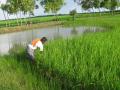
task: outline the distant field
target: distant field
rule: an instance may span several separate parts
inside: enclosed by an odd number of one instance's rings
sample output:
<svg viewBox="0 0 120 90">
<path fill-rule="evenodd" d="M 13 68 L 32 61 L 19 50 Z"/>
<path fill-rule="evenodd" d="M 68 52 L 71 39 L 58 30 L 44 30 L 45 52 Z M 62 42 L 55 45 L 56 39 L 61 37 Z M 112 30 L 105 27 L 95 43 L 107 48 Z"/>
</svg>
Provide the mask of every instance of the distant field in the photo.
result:
<svg viewBox="0 0 120 90">
<path fill-rule="evenodd" d="M 66 21 L 73 20 L 72 17 L 73 16 L 67 15 L 60 15 L 56 16 L 43 16 L 37 17 L 27 18 L 21 19 L 15 20 L 17 19 L 11 20 L 1 20 L 0 23 L 0 28 L 11 27 L 19 26 L 28 24 L 32 23 L 30 24 L 35 24 L 47 22 L 52 21 Z M 83 13 L 85 14 L 76 14 L 76 18 L 92 17 L 94 17 L 99 16 L 97 17 L 104 16 L 111 16 L 111 14 L 109 13 L 105 13 L 107 12 L 103 13 L 105 12 L 101 13 L 102 14 L 98 13 L 94 13 L 90 14 L 86 13 L 87 14 Z M 117 15 L 120 13 L 116 12 L 113 16 L 117 14 Z"/>
<path fill-rule="evenodd" d="M 6 23 L 7 23 L 7 27 L 21 26 L 22 23 L 22 25 L 31 24 L 35 24 L 47 22 L 52 21 L 56 21 L 56 17 L 54 16 L 47 16 L 45 17 L 39 17 L 29 18 L 14 20 L 9 20 L 5 21 L 4 19 L 4 21 L 0 21 L 0 28 L 2 28 L 6 27 Z M 59 16 L 57 17 L 60 21 L 63 20 L 64 20 L 70 17 L 71 16 Z"/>
</svg>

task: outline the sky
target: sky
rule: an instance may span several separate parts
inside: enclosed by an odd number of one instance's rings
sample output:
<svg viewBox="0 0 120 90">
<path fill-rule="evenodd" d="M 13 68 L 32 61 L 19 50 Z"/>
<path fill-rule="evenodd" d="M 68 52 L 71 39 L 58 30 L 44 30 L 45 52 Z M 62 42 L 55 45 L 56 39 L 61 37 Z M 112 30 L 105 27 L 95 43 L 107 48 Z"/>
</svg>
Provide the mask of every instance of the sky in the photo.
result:
<svg viewBox="0 0 120 90">
<path fill-rule="evenodd" d="M 70 11 L 74 9 L 77 9 L 75 10 L 79 13 L 86 12 L 88 11 L 83 11 L 80 6 L 75 3 L 74 4 L 74 0 L 65 0 L 65 4 L 66 3 L 58 12 L 58 14 L 69 14 L 69 10 Z M 44 9 L 41 5 L 39 8 L 40 9 L 34 10 L 34 15 L 37 16 L 49 15 L 51 13 L 47 14 L 49 13 L 44 13 Z M 4 16 L 2 11 L 0 8 L 0 20 L 4 20 Z M 16 16 L 12 15 L 10 15 L 9 18 L 12 19 L 16 18 Z M 0 0 L 0 3 L 4 3 L 7 1 L 5 0 Z M 23 14 L 22 17 L 28 17 L 28 15 L 24 16 Z M 20 17 L 20 14 L 18 14 L 18 17 Z M 97 11 L 96 9 L 95 11 Z"/>
</svg>

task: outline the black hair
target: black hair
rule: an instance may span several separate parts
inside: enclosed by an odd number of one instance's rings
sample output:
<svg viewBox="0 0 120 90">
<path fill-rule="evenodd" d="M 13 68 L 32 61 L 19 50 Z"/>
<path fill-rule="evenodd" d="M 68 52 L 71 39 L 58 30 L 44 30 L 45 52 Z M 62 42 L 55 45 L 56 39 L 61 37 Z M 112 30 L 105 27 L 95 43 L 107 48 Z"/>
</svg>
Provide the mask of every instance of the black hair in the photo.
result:
<svg viewBox="0 0 120 90">
<path fill-rule="evenodd" d="M 47 39 L 46 37 L 42 37 L 41 40 L 42 43 L 44 43 L 48 40 Z"/>
</svg>

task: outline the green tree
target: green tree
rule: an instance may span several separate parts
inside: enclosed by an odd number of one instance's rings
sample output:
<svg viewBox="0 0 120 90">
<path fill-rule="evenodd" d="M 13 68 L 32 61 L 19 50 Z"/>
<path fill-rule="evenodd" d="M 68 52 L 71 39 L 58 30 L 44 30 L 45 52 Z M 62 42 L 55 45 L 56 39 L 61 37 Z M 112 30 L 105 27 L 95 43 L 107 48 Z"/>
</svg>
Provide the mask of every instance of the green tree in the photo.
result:
<svg viewBox="0 0 120 90">
<path fill-rule="evenodd" d="M 119 1 L 117 0 L 103 0 L 101 4 L 101 6 L 107 9 L 109 9 L 110 13 L 111 11 L 112 13 L 113 14 L 118 5 Z"/>
<path fill-rule="evenodd" d="M 77 13 L 78 12 L 74 9 L 75 10 L 70 11 L 70 15 L 72 16 L 73 20 L 75 20 L 75 17 Z"/>
<path fill-rule="evenodd" d="M 51 12 L 56 16 L 58 11 L 59 11 L 64 4 L 64 0 L 43 0 L 40 2 L 43 7 L 44 7 L 45 11 L 46 12 L 50 13 Z"/>
<path fill-rule="evenodd" d="M 35 1 L 34 0 L 7 0 L 8 5 L 9 4 L 9 10 L 8 10 L 8 13 L 10 13 L 10 14 L 15 14 L 17 16 L 17 20 L 18 20 L 18 17 L 17 14 L 18 12 L 23 12 L 24 15 L 29 14 L 30 15 L 31 13 L 33 13 L 35 7 Z M 21 20 L 23 20 L 21 19 Z M 22 21 L 21 21 L 22 22 Z M 27 21 L 26 22 L 27 22 Z"/>
<path fill-rule="evenodd" d="M 2 3 L 0 8 L 2 9 L 5 20 L 6 24 L 6 28 L 8 26 L 7 21 L 6 22 L 7 18 L 5 14 L 6 8 L 4 4 L 3 5 Z"/>
<path fill-rule="evenodd" d="M 94 0 L 93 4 L 94 8 L 99 10 L 100 15 L 101 17 L 101 9 L 100 11 L 101 5 L 100 7 L 102 0 Z"/>
<path fill-rule="evenodd" d="M 33 12 L 35 8 L 35 1 L 33 0 L 21 0 L 19 1 L 20 5 L 20 11 L 22 11 L 24 15 L 29 14 L 29 15 L 30 18 L 31 13 L 33 13 Z M 30 19 L 29 17 L 29 20 L 30 21 L 26 21 L 26 24 L 29 24 L 31 22 Z"/>
<path fill-rule="evenodd" d="M 110 10 L 111 10 L 114 15 L 114 11 L 116 10 L 118 4 L 118 0 L 111 0 Z"/>
<path fill-rule="evenodd" d="M 77 2 L 80 6 L 81 4 L 82 9 L 86 10 L 93 9 L 93 13 L 94 11 L 93 7 L 94 9 L 94 0 L 74 0 L 74 2 Z"/>
<path fill-rule="evenodd" d="M 33 0 L 18 0 L 19 6 L 20 11 L 21 11 L 25 14 L 29 13 L 27 14 L 29 14 L 34 11 L 35 5 L 35 1 Z"/>
<path fill-rule="evenodd" d="M 80 4 L 81 4 L 81 7 L 85 10 L 87 10 L 91 8 L 90 1 L 89 3 L 90 0 L 89 1 L 85 0 L 82 0 Z"/>
<path fill-rule="evenodd" d="M 89 10 L 91 8 L 96 8 L 97 9 L 98 7 L 99 11 L 99 13 L 100 11 L 101 13 L 100 8 L 104 8 L 109 9 L 109 11 L 113 13 L 119 5 L 120 0 L 119 2 L 119 0 L 73 0 L 76 2 L 80 5 L 81 5 L 84 10 Z"/>
<path fill-rule="evenodd" d="M 12 13 L 12 15 L 16 15 L 17 25 L 19 26 L 18 14 L 19 10 L 19 5 L 18 0 L 7 0 L 8 8 L 7 12 L 11 15 Z"/>
<path fill-rule="evenodd" d="M 1 9 L 5 12 L 7 12 L 7 15 L 4 17 L 8 17 L 5 19 L 9 19 L 9 12 L 8 14 L 9 10 L 9 4 L 2 4 L 1 7 Z M 9 24 L 8 26 L 10 26 L 10 21 Z M 6 13 L 4 13 L 4 14 L 5 14 Z"/>
</svg>

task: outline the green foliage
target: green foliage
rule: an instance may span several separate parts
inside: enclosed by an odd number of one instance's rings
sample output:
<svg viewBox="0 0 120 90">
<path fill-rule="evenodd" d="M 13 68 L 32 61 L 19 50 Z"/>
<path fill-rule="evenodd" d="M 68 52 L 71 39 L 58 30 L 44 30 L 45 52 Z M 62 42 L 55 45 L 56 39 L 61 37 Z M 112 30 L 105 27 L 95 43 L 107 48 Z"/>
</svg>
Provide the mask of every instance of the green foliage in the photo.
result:
<svg viewBox="0 0 120 90">
<path fill-rule="evenodd" d="M 76 2 L 81 5 L 84 10 L 87 10 L 93 8 L 105 8 L 110 10 L 113 11 L 117 8 L 115 7 L 118 7 L 120 1 L 118 0 L 80 0 L 76 1 Z"/>
<path fill-rule="evenodd" d="M 33 12 L 34 8 L 35 8 L 35 4 L 34 0 L 21 0 L 19 1 L 20 5 L 20 10 L 24 12 L 25 15 L 28 11 L 29 13 Z"/>
<path fill-rule="evenodd" d="M 82 8 L 85 10 L 87 10 L 94 7 L 93 6 L 94 1 L 92 0 L 82 0 L 81 2 Z"/>
<path fill-rule="evenodd" d="M 70 15 L 73 16 L 73 20 L 75 20 L 75 16 L 77 13 L 77 11 L 76 10 L 72 10 L 71 12 L 70 10 Z"/>
<path fill-rule="evenodd" d="M 19 5 L 18 0 L 7 0 L 7 4 L 9 5 L 8 11 L 6 11 L 10 14 L 17 14 L 15 13 L 19 12 Z"/>
<path fill-rule="evenodd" d="M 1 9 L 7 12 L 9 9 L 9 5 L 7 4 L 2 4 L 1 7 Z"/>
<path fill-rule="evenodd" d="M 7 3 L 10 4 L 11 10 L 10 8 L 11 13 L 13 10 L 13 12 L 17 12 L 21 11 L 25 13 L 24 14 L 28 13 L 33 12 L 35 5 L 35 4 L 34 0 L 7 0 Z"/>
<path fill-rule="evenodd" d="M 64 40 L 54 41 L 45 46 L 45 50 L 43 54 L 38 54 L 37 59 L 38 60 L 43 61 L 42 64 L 45 65 L 54 72 L 54 71 L 58 71 L 59 72 L 58 75 L 60 79 L 61 80 L 62 80 L 61 77 L 66 78 L 68 81 L 65 85 L 72 83 L 72 87 L 71 85 L 70 88 L 79 88 L 76 90 L 80 90 L 80 88 L 84 88 L 86 90 L 93 90 L 94 87 L 95 89 L 96 90 L 104 90 L 108 89 L 113 90 L 111 89 L 117 90 L 115 89 L 120 89 L 120 85 L 119 87 L 120 81 L 119 73 L 120 69 L 119 67 L 120 61 L 120 56 L 119 54 L 120 50 L 119 41 L 120 37 L 118 33 L 118 32 L 112 32 L 102 33 L 90 34 L 83 36 L 79 38 L 78 37 L 71 40 Z"/>
<path fill-rule="evenodd" d="M 61 8 L 64 4 L 64 0 L 43 0 L 40 2 L 43 7 L 45 8 L 45 12 L 48 12 L 57 13 L 57 11 L 61 9 Z"/>
<path fill-rule="evenodd" d="M 35 64 L 31 63 L 27 57 L 26 58 L 25 48 L 22 47 L 24 46 L 16 45 L 10 50 L 10 55 L 0 56 L 0 78 L 1 76 L 0 81 L 0 90 L 60 90 L 60 86 L 57 84 L 55 80 L 53 80 L 49 81 L 46 77 L 42 76 L 44 75 L 44 73 L 40 71 L 41 70 L 37 68 Z M 41 69 L 42 71 L 42 68 Z"/>
<path fill-rule="evenodd" d="M 72 10 L 71 12 L 70 10 L 70 15 L 74 16 L 77 12 L 76 10 Z"/>
<path fill-rule="evenodd" d="M 51 77 L 57 78 L 56 77 L 61 81 L 62 81 L 66 89 L 77 90 L 83 89 L 86 90 L 107 90 L 105 89 L 114 90 L 119 90 L 120 88 L 120 79 L 119 75 L 120 70 L 119 66 L 120 62 L 120 54 L 119 56 L 120 48 L 119 44 L 120 34 L 119 27 L 118 27 L 120 23 L 115 21 L 118 20 L 118 17 L 111 18 L 112 16 L 111 17 L 93 18 L 83 18 L 79 19 L 80 22 L 77 20 L 75 24 L 81 25 L 80 24 L 91 26 L 93 25 L 96 26 L 102 26 L 109 30 L 110 31 L 95 33 L 97 34 L 87 34 L 83 36 L 79 37 L 76 37 L 72 39 L 68 39 L 64 40 L 63 39 L 50 42 L 46 45 L 45 46 L 45 51 L 41 54 L 38 50 L 36 57 L 38 62 L 38 66 L 42 64 L 44 66 L 48 67 L 48 68 L 52 73 L 56 73 L 56 76 L 50 73 Z M 70 21 L 66 22 L 65 22 L 67 25 Z M 70 23 L 73 24 L 73 22 Z"/>
<path fill-rule="evenodd" d="M 104 0 L 104 4 L 105 2 L 104 7 L 112 11 L 116 9 L 118 1 L 119 0 Z"/>
</svg>

